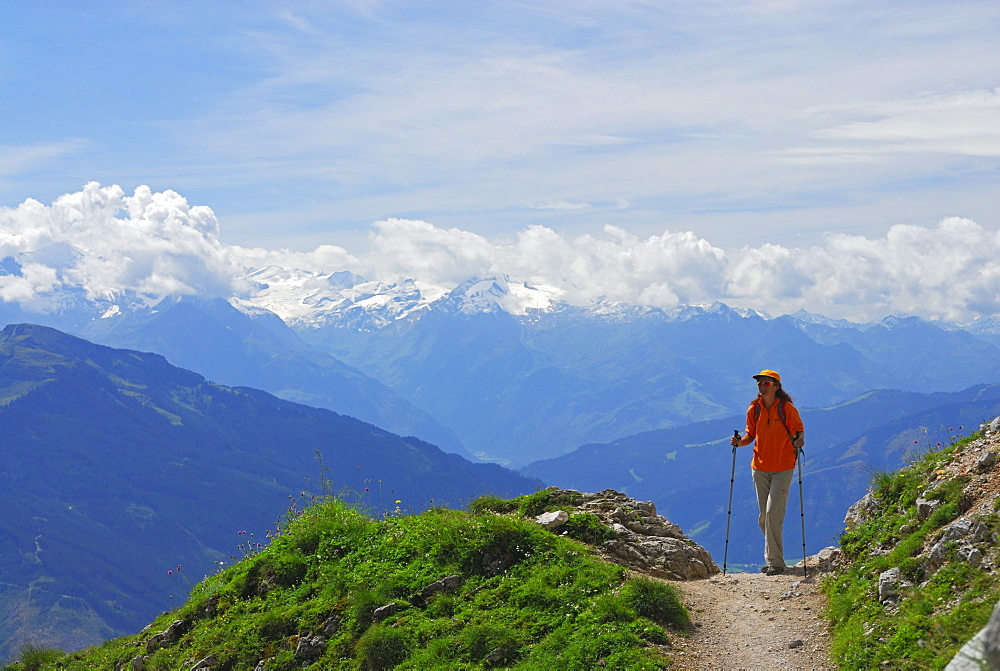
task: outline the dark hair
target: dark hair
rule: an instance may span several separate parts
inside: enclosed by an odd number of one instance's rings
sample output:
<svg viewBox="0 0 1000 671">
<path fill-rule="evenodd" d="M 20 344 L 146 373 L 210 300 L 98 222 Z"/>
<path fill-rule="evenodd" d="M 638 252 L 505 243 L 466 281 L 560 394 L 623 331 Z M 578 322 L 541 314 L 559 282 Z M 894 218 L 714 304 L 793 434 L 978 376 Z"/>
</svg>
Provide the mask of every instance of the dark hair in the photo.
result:
<svg viewBox="0 0 1000 671">
<path fill-rule="evenodd" d="M 778 384 L 778 388 L 775 393 L 776 397 L 781 400 L 790 403 L 794 403 L 792 398 L 781 386 L 780 381 Z"/>
</svg>

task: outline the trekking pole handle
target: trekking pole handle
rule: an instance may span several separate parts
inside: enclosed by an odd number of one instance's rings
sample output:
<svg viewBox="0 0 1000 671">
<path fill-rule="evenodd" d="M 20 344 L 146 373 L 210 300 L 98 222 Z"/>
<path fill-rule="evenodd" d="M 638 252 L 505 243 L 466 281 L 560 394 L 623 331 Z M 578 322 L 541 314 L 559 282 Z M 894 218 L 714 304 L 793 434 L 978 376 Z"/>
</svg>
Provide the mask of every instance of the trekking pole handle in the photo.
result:
<svg viewBox="0 0 1000 671">
<path fill-rule="evenodd" d="M 734 434 L 732 438 L 731 443 L 732 447 L 734 448 L 738 447 L 739 443 L 741 439 L 739 430 L 734 430 Z"/>
</svg>

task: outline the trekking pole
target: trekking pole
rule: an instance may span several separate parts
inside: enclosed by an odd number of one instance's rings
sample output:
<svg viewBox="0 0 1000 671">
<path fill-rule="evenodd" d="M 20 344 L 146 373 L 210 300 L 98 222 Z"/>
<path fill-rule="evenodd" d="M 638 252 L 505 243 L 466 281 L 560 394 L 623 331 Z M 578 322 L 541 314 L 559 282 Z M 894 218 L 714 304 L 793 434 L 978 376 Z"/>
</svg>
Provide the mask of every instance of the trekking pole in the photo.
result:
<svg viewBox="0 0 1000 671">
<path fill-rule="evenodd" d="M 797 446 L 796 451 L 796 459 L 798 467 L 798 479 L 800 498 L 800 512 L 802 536 L 803 564 L 803 574 L 804 578 L 808 578 L 807 560 L 805 534 L 804 511 L 803 491 L 802 482 L 802 462 L 803 448 Z"/>
<path fill-rule="evenodd" d="M 737 446 L 734 445 L 732 449 L 733 456 L 729 495 L 729 500 L 727 516 L 727 524 L 725 540 L 724 558 L 723 575 L 726 576 L 729 537 L 732 505 L 732 501 L 736 460 Z M 739 430 L 734 430 L 734 438 L 739 442 Z"/>
</svg>

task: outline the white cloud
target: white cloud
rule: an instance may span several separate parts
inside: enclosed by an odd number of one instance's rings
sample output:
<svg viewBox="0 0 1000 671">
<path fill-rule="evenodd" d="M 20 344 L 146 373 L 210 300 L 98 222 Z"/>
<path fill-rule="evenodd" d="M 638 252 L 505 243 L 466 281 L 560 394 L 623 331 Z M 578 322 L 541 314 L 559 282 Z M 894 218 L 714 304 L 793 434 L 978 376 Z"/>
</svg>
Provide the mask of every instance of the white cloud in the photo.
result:
<svg viewBox="0 0 1000 671">
<path fill-rule="evenodd" d="M 597 232 L 569 236 L 544 226 L 528 226 L 509 239 L 493 239 L 459 228 L 442 228 L 421 220 L 389 219 L 373 224 L 366 249 L 351 250 L 326 244 L 308 252 L 227 246 L 219 241 L 219 225 L 209 207 L 192 206 L 176 192 L 155 193 L 143 186 L 127 197 L 119 187 L 89 184 L 79 192 L 59 197 L 50 207 L 29 199 L 16 208 L 0 208 L 0 257 L 19 256 L 21 273 L 0 275 L 0 299 L 19 302 L 70 285 L 97 295 L 127 289 L 153 296 L 172 294 L 219 296 L 247 295 L 246 270 L 270 266 L 324 273 L 347 270 L 373 280 L 400 282 L 411 278 L 427 291 L 450 289 L 470 278 L 507 275 L 514 281 L 541 287 L 560 299 L 577 305 L 600 299 L 667 308 L 720 301 L 777 315 L 801 310 L 864 322 L 893 314 L 911 314 L 934 319 L 960 320 L 1000 313 L 1000 235 L 967 218 L 949 217 L 932 226 L 894 225 L 881 237 L 838 234 L 827 236 L 821 244 L 801 248 L 769 242 L 728 251 L 689 231 L 670 231 L 643 237 L 609 224 Z"/>
<path fill-rule="evenodd" d="M 840 145 L 809 149 L 801 148 L 788 153 L 799 159 L 815 156 L 820 162 L 834 156 L 851 161 L 866 161 L 879 156 L 920 153 L 949 154 L 957 156 L 1000 157 L 1000 89 L 962 91 L 943 94 L 922 95 L 909 99 L 850 106 L 839 111 L 844 116 L 854 119 L 816 132 L 817 137 L 843 141 Z"/>
<path fill-rule="evenodd" d="M 558 201 L 551 201 L 535 203 L 525 203 L 525 207 L 532 209 L 549 210 L 584 210 L 591 209 L 591 205 L 587 203 L 577 202 L 571 202 L 560 200 Z"/>
<path fill-rule="evenodd" d="M 670 232 L 642 239 L 616 227 L 606 226 L 602 234 L 586 234 L 571 238 L 543 226 L 528 227 L 512 241 L 492 241 L 467 231 L 437 228 L 425 222 L 400 220 L 380 223 L 373 235 L 374 249 L 360 256 L 357 268 L 384 273 L 378 279 L 416 279 L 428 286 L 451 287 L 470 277 L 506 274 L 514 280 L 555 289 L 562 299 L 579 305 L 598 298 L 668 308 L 684 304 L 719 301 L 781 315 L 803 309 L 832 317 L 866 321 L 894 314 L 912 314 L 932 319 L 967 320 L 979 315 L 1000 313 L 1000 232 L 989 231 L 972 220 L 952 217 L 930 227 L 895 225 L 881 238 L 830 234 L 821 245 L 797 248 L 772 243 L 726 251 L 689 232 Z"/>
<path fill-rule="evenodd" d="M 153 298 L 169 295 L 227 296 L 244 286 L 243 272 L 232 251 L 218 241 L 218 224 L 211 208 L 191 205 L 174 191 L 154 193 L 146 186 L 138 187 L 132 196 L 126 196 L 119 186 L 102 187 L 93 181 L 78 192 L 61 196 L 49 207 L 30 199 L 15 208 L 0 208 L 0 253 L 3 257 L 23 255 L 33 261 L 22 266 L 22 281 L 6 280 L 20 287 L 22 299 L 28 285 L 32 291 L 47 291 L 58 283 L 82 288 L 92 295 L 106 295 L 119 290 L 132 290 Z"/>
</svg>

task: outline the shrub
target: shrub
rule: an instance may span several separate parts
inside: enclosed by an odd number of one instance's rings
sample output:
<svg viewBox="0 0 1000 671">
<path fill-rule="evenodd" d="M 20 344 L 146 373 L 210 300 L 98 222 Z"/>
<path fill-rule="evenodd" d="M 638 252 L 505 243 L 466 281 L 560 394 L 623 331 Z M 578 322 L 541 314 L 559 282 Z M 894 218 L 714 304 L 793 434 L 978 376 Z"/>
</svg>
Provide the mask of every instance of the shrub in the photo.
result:
<svg viewBox="0 0 1000 671">
<path fill-rule="evenodd" d="M 407 658 L 409 645 L 405 633 L 398 629 L 382 625 L 372 625 L 359 639 L 356 648 L 356 658 L 361 668 L 371 671 L 380 671 L 394 668 Z"/>
<path fill-rule="evenodd" d="M 688 612 L 683 605 L 676 589 L 672 585 L 649 578 L 639 577 L 631 580 L 622 588 L 621 595 L 625 600 L 638 614 L 651 620 L 663 626 L 667 626 L 679 630 L 686 629 L 690 623 L 690 618 Z"/>
<path fill-rule="evenodd" d="M 607 526 L 595 515 L 591 513 L 571 514 L 567 521 L 559 530 L 565 532 L 567 536 L 588 544 L 597 545 L 615 537 L 615 532 Z"/>
<path fill-rule="evenodd" d="M 571 505 L 582 500 L 582 495 L 574 492 L 561 492 L 553 488 L 550 488 L 514 499 L 517 503 L 519 512 L 522 516 L 531 518 L 566 505 Z"/>
<path fill-rule="evenodd" d="M 509 500 L 489 495 L 484 495 L 472 501 L 469 505 L 469 510 L 476 514 L 480 514 L 490 512 L 501 514 L 510 513 L 518 509 L 517 503 L 513 500 Z"/>
<path fill-rule="evenodd" d="M 15 668 L 24 671 L 38 671 L 45 668 L 49 668 L 50 665 L 64 656 L 63 652 L 57 649 L 40 647 L 30 643 L 25 643 L 20 648 L 20 659 L 18 665 L 4 668 Z"/>
</svg>

